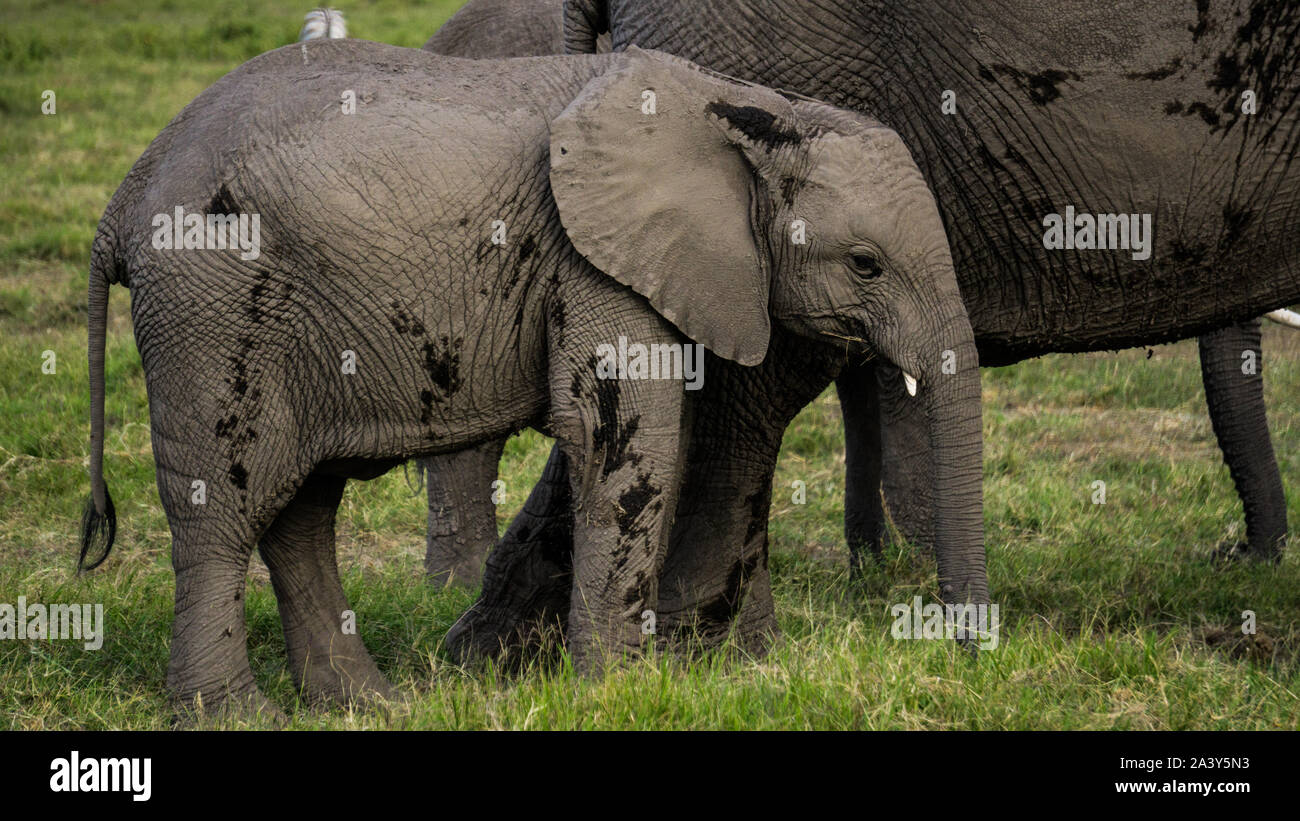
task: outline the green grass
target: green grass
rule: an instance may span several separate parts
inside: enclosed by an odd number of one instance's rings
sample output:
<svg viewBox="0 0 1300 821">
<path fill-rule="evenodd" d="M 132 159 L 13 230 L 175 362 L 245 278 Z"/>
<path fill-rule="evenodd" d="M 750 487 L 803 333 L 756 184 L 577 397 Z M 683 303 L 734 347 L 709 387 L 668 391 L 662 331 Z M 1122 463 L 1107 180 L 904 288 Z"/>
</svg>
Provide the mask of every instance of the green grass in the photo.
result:
<svg viewBox="0 0 1300 821">
<path fill-rule="evenodd" d="M 247 603 L 252 664 L 263 692 L 290 712 L 292 727 L 535 728 L 1296 728 L 1300 708 L 1300 561 L 1292 552 L 1280 568 L 1210 565 L 1209 550 L 1239 527 L 1241 513 L 1207 421 L 1193 342 L 1144 352 L 1050 357 L 984 373 L 986 526 L 991 587 L 1002 610 L 1001 645 L 973 662 L 946 642 L 894 641 L 887 606 L 934 591 L 934 563 L 910 550 L 896 550 L 856 588 L 848 584 L 841 534 L 843 440 L 833 391 L 806 409 L 785 436 L 771 520 L 773 577 L 784 641 L 762 661 L 721 654 L 690 664 L 671 658 L 647 658 L 600 679 L 578 679 L 563 665 L 506 677 L 458 668 L 442 654 L 441 639 L 473 594 L 431 590 L 420 579 L 425 509 L 400 472 L 349 487 L 340 515 L 340 557 L 346 589 L 368 647 L 410 701 L 390 714 L 311 711 L 298 707 L 286 669 L 276 606 L 264 567 L 254 560 Z M 0 602 L 102 602 L 108 631 L 102 650 L 85 652 L 78 641 L 0 641 L 0 728 L 164 728 L 170 722 L 163 687 L 171 620 L 169 536 L 154 484 L 143 376 L 131 336 L 128 292 L 114 288 L 108 341 L 106 465 L 118 506 L 119 542 L 106 566 L 80 579 L 72 574 L 88 453 L 84 288 L 89 246 L 99 214 L 130 165 L 161 127 L 194 95 L 243 60 L 293 39 L 309 4 L 298 2 L 3 2 L 0 12 L 0 466 Z M 1266 340 L 1271 417 L 1284 480 L 1300 489 L 1300 339 L 1269 327 Z M 459 3 L 384 0 L 345 6 L 355 36 L 418 47 Z M 522 503 L 547 454 L 543 438 L 527 433 L 511 442 L 502 470 L 507 490 L 501 525 Z M 1241 611 L 1254 610 L 1264 639 L 1240 639 Z M 57 92 L 57 115 L 40 114 L 41 91 Z M 1107 505 L 1090 504 L 1095 480 L 1107 484 Z M 793 481 L 807 484 L 807 504 L 792 503 Z M 57 356 L 56 374 L 40 371 L 47 349 Z"/>
</svg>

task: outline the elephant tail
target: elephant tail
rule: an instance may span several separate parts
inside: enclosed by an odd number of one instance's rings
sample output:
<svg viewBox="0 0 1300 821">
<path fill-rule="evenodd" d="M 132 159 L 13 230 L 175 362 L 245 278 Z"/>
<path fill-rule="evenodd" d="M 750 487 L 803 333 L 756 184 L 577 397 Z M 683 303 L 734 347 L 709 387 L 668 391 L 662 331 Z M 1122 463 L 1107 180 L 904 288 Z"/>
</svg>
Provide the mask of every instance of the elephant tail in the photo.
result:
<svg viewBox="0 0 1300 821">
<path fill-rule="evenodd" d="M 115 243 L 108 232 L 101 228 L 95 239 L 92 249 L 88 286 L 88 344 L 91 432 L 90 463 L 91 493 L 84 508 L 81 526 L 78 572 L 91 570 L 103 563 L 112 547 L 116 530 L 115 509 L 103 475 L 105 379 L 104 370 L 108 297 L 117 264 Z"/>
<path fill-rule="evenodd" d="M 564 38 L 565 52 L 572 54 L 596 54 L 602 49 L 599 40 L 601 34 L 609 31 L 607 0 L 567 0 L 564 5 Z"/>
</svg>

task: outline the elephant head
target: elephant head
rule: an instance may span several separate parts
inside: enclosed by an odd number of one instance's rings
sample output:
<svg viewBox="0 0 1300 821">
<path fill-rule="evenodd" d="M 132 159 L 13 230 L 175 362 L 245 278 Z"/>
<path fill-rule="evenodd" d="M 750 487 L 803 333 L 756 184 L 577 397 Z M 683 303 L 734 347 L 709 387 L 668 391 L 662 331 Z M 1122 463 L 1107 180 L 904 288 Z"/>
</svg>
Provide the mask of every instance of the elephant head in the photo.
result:
<svg viewBox="0 0 1300 821">
<path fill-rule="evenodd" d="M 764 361 L 773 318 L 794 333 L 887 359 L 905 372 L 908 389 L 926 408 L 935 447 L 939 584 L 946 601 L 987 601 L 983 543 L 980 402 L 977 354 L 938 209 L 921 173 L 898 134 L 868 117 L 717 75 L 678 58 L 630 47 L 609 71 L 592 81 L 551 126 L 551 185 L 569 240 L 592 264 L 640 294 L 683 333 L 724 358 L 749 366 Z"/>
</svg>

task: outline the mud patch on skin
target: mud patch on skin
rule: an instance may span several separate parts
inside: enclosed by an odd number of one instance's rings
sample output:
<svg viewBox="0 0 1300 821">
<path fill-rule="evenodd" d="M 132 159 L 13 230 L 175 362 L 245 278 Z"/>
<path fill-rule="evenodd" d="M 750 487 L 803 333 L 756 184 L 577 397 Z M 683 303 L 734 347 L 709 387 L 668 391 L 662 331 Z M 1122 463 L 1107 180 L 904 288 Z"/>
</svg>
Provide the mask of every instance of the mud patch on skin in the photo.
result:
<svg viewBox="0 0 1300 821">
<path fill-rule="evenodd" d="M 1006 64 L 994 64 L 987 67 L 981 66 L 978 71 L 980 77 L 986 81 L 991 82 L 995 80 L 995 73 L 1012 80 L 1030 99 L 1035 105 L 1046 106 L 1062 97 L 1059 86 L 1068 81 L 1077 81 L 1081 79 L 1081 75 L 1075 72 L 1053 69 L 1047 69 L 1033 73 L 1025 72 Z"/>
<path fill-rule="evenodd" d="M 1230 201 L 1224 205 L 1223 212 L 1224 225 L 1223 232 L 1218 245 L 1219 251 L 1227 251 L 1242 239 L 1247 228 L 1254 219 L 1256 213 L 1243 204 Z"/>
<path fill-rule="evenodd" d="M 709 103 L 706 107 L 707 112 L 724 120 L 751 140 L 764 146 L 767 151 L 787 145 L 797 145 L 803 140 L 798 131 L 778 127 L 775 115 L 761 108 L 753 106 L 735 106 L 719 101 Z"/>
<path fill-rule="evenodd" d="M 1203 264 L 1208 254 L 1208 248 L 1204 243 L 1194 242 L 1185 242 L 1181 240 L 1174 240 L 1171 244 L 1171 249 L 1169 257 L 1170 262 L 1179 266 L 1198 266 Z"/>
<path fill-rule="evenodd" d="M 1222 9 L 1226 13 L 1217 18 L 1212 15 L 1208 0 L 1197 0 L 1196 22 L 1188 27 L 1193 44 L 1200 44 L 1202 51 L 1194 57 L 1183 77 L 1193 73 L 1207 77 L 1205 85 L 1210 97 L 1186 104 L 1173 100 L 1165 105 L 1166 115 L 1199 116 L 1212 132 L 1228 132 L 1240 124 L 1244 130 L 1259 129 L 1262 146 L 1267 147 L 1276 139 L 1293 146 L 1297 136 L 1294 129 L 1284 132 L 1276 126 L 1286 121 L 1300 101 L 1300 90 L 1291 80 L 1300 69 L 1300 51 L 1293 45 L 1300 32 L 1300 7 L 1287 0 L 1256 0 L 1250 3 L 1240 2 Z M 1256 95 L 1256 114 L 1247 114 L 1242 109 L 1242 94 L 1248 89 Z"/>
<path fill-rule="evenodd" d="M 232 413 L 230 416 L 224 419 L 218 420 L 215 430 L 215 434 L 217 438 L 229 438 L 233 435 L 233 431 L 238 422 L 238 417 Z"/>
<path fill-rule="evenodd" d="M 1205 103 L 1199 101 L 1188 105 L 1182 115 L 1187 116 L 1198 115 L 1209 126 L 1213 129 L 1218 127 L 1220 123 L 1220 115 Z"/>
<path fill-rule="evenodd" d="M 641 602 L 645 605 L 649 604 L 651 600 L 649 579 L 644 571 L 638 571 L 634 579 L 633 585 L 624 596 L 623 603 L 629 606 Z"/>
<path fill-rule="evenodd" d="M 800 185 L 799 181 L 795 177 L 787 176 L 781 180 L 780 187 L 780 191 L 782 199 L 785 205 L 792 206 L 794 201 L 794 196 Z"/>
<path fill-rule="evenodd" d="M 628 453 L 628 447 L 639 426 L 639 413 L 620 425 L 619 414 L 620 389 L 616 380 L 598 380 L 596 382 L 596 398 L 598 422 L 592 432 L 593 448 L 603 453 L 602 478 L 606 478 L 616 470 L 628 463 L 639 464 L 640 456 Z M 594 356 L 591 361 L 594 370 L 595 362 Z M 576 380 L 573 388 L 579 389 Z"/>
<path fill-rule="evenodd" d="M 390 304 L 393 311 L 389 318 L 397 334 L 408 334 L 414 336 L 424 336 L 427 330 L 421 321 L 407 313 L 398 301 L 394 301 Z"/>
<path fill-rule="evenodd" d="M 522 265 L 533 254 L 537 247 L 534 235 L 527 235 L 520 244 L 518 265 Z"/>
<path fill-rule="evenodd" d="M 222 183 L 218 190 L 213 196 L 206 207 L 206 214 L 216 214 L 225 215 L 238 213 L 239 209 L 226 184 Z"/>
<path fill-rule="evenodd" d="M 643 473 L 638 475 L 637 482 L 623 493 L 618 499 L 619 511 L 617 518 L 620 533 L 626 538 L 645 533 L 648 528 L 635 526 L 637 518 L 649 507 L 658 507 L 660 488 L 651 485 L 648 474 Z"/>
<path fill-rule="evenodd" d="M 435 341 L 426 342 L 422 349 L 425 369 L 433 385 L 441 395 L 434 394 L 433 399 L 444 403 L 462 387 L 460 353 L 463 346 L 463 338 L 452 339 L 444 335 Z"/>
<path fill-rule="evenodd" d="M 1126 78 L 1131 80 L 1150 81 L 1155 82 L 1167 79 L 1175 74 L 1182 66 L 1182 57 L 1175 57 L 1167 64 L 1159 68 L 1144 72 L 1135 72 L 1124 75 Z"/>
</svg>

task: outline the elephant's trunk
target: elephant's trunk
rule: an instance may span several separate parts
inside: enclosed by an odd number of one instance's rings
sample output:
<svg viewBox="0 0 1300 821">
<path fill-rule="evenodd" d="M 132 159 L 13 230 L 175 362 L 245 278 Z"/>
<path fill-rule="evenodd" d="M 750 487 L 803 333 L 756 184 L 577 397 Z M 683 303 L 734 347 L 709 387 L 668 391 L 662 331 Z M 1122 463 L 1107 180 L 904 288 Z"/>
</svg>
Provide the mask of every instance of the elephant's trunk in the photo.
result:
<svg viewBox="0 0 1300 821">
<path fill-rule="evenodd" d="M 925 387 L 933 468 L 934 533 L 940 595 L 945 604 L 987 604 L 989 600 L 983 535 L 981 398 L 978 359 L 973 333 L 964 308 L 959 305 L 949 312 L 939 339 L 940 360 L 928 369 Z"/>
</svg>

